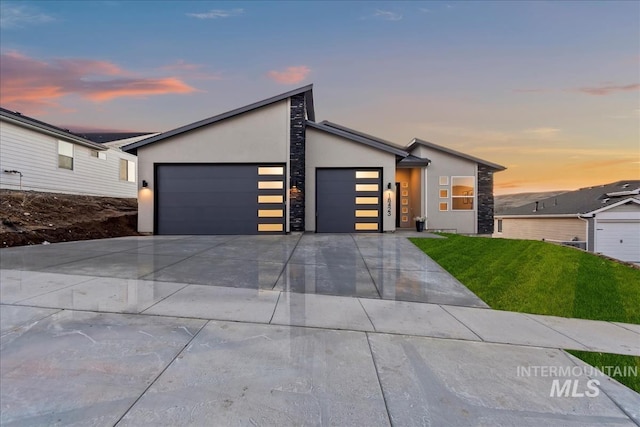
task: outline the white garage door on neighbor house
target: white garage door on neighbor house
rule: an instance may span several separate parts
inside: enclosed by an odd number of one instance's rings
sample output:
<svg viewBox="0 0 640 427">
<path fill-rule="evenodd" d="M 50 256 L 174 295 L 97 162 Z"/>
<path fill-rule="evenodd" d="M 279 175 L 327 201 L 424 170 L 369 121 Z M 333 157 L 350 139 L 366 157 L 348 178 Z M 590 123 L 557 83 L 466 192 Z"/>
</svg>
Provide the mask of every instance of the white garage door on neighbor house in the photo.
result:
<svg viewBox="0 0 640 427">
<path fill-rule="evenodd" d="M 601 222 L 599 221 L 596 228 L 596 252 L 618 259 L 629 262 L 640 262 L 640 222 Z"/>
</svg>

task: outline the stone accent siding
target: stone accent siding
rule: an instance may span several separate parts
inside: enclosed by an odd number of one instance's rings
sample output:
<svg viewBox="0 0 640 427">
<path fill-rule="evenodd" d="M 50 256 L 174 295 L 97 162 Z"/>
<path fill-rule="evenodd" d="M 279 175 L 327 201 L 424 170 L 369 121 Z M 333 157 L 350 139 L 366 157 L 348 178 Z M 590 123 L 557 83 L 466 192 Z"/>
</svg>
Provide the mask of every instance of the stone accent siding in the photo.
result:
<svg viewBox="0 0 640 427">
<path fill-rule="evenodd" d="M 493 177 L 494 169 L 486 165 L 478 164 L 478 166 L 477 211 L 478 234 L 492 234 L 494 231 L 494 205 L 493 182 Z"/>
<path fill-rule="evenodd" d="M 290 112 L 290 186 L 296 185 L 297 190 L 292 189 L 290 193 L 290 231 L 305 231 L 305 141 L 306 137 L 305 114 L 305 94 L 298 94 L 290 98 L 291 107 Z"/>
</svg>

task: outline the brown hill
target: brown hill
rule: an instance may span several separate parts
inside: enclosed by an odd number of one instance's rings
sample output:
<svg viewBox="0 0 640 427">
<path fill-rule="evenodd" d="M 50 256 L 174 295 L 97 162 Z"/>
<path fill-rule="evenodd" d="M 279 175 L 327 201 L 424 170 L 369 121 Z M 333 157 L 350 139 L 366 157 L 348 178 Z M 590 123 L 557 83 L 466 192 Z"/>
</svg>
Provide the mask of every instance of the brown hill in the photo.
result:
<svg viewBox="0 0 640 427">
<path fill-rule="evenodd" d="M 90 239 L 137 235 L 137 200 L 118 198 L 74 195 L 25 191 L 0 190 L 0 247 L 28 245 Z"/>
</svg>

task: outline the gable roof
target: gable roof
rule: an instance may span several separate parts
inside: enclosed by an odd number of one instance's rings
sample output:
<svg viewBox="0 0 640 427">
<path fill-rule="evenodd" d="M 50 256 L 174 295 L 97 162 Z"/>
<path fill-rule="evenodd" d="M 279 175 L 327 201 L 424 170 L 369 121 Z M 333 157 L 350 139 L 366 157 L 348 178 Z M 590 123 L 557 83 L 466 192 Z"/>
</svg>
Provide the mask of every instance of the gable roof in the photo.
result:
<svg viewBox="0 0 640 427">
<path fill-rule="evenodd" d="M 461 152 L 445 147 L 426 141 L 416 138 L 414 138 L 407 147 L 407 151 L 411 152 L 419 145 L 432 149 L 440 151 L 449 154 L 481 164 L 488 166 L 499 171 L 505 170 L 507 168 L 501 165 L 484 160 Z"/>
<path fill-rule="evenodd" d="M 543 216 L 566 215 L 585 215 L 598 212 L 606 208 L 611 208 L 629 202 L 640 202 L 640 180 L 618 181 L 618 182 L 592 187 L 588 187 L 547 198 L 518 207 L 508 209 L 495 216 Z"/>
<path fill-rule="evenodd" d="M 399 145 L 375 136 L 341 125 L 325 120 L 324 120 L 319 124 L 327 126 L 349 133 L 365 138 L 375 141 L 381 144 L 390 146 L 401 150 L 406 153 L 406 148 Z"/>
<path fill-rule="evenodd" d="M 38 120 L 21 114 L 21 113 L 8 110 L 4 108 L 0 108 L 0 119 L 10 123 L 36 131 L 57 138 L 93 149 L 99 151 L 106 151 L 108 148 L 77 135 L 69 131 Z"/>
<path fill-rule="evenodd" d="M 380 139 L 353 131 L 346 131 L 336 125 L 330 126 L 326 124 L 327 122 L 316 123 L 308 120 L 305 124 L 309 127 L 335 135 L 356 142 L 390 153 L 403 158 L 407 157 L 408 153 L 404 150 L 392 144 Z"/>
<path fill-rule="evenodd" d="M 305 94 L 305 100 L 307 115 L 310 120 L 315 120 L 315 115 L 312 90 L 313 85 L 311 84 L 306 86 L 283 93 L 227 112 L 205 119 L 180 127 L 122 147 L 123 151 L 136 154 L 138 148 L 187 132 L 251 111 L 282 101 L 299 94 Z"/>
</svg>

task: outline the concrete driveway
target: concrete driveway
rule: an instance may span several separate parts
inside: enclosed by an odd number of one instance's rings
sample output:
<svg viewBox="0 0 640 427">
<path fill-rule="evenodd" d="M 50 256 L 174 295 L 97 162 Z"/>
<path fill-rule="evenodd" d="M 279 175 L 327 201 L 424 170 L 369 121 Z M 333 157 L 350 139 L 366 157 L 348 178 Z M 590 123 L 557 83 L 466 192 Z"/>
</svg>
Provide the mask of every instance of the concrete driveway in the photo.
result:
<svg viewBox="0 0 640 427">
<path fill-rule="evenodd" d="M 280 236 L 150 236 L 66 243 L 0 250 L 0 425 L 424 425 L 640 425 L 640 396 L 565 353 L 562 348 L 640 355 L 640 326 L 494 311 L 400 235 L 304 235 Z"/>
<path fill-rule="evenodd" d="M 31 247 L 14 248 L 3 252 L 1 267 L 45 272 L 165 282 L 171 282 L 253 289 L 278 290 L 306 293 L 437 303 L 481 307 L 487 307 L 482 301 L 418 249 L 405 238 L 395 238 L 382 235 L 331 235 L 298 234 L 277 236 L 193 236 L 171 237 L 160 236 L 86 241 Z"/>
</svg>

